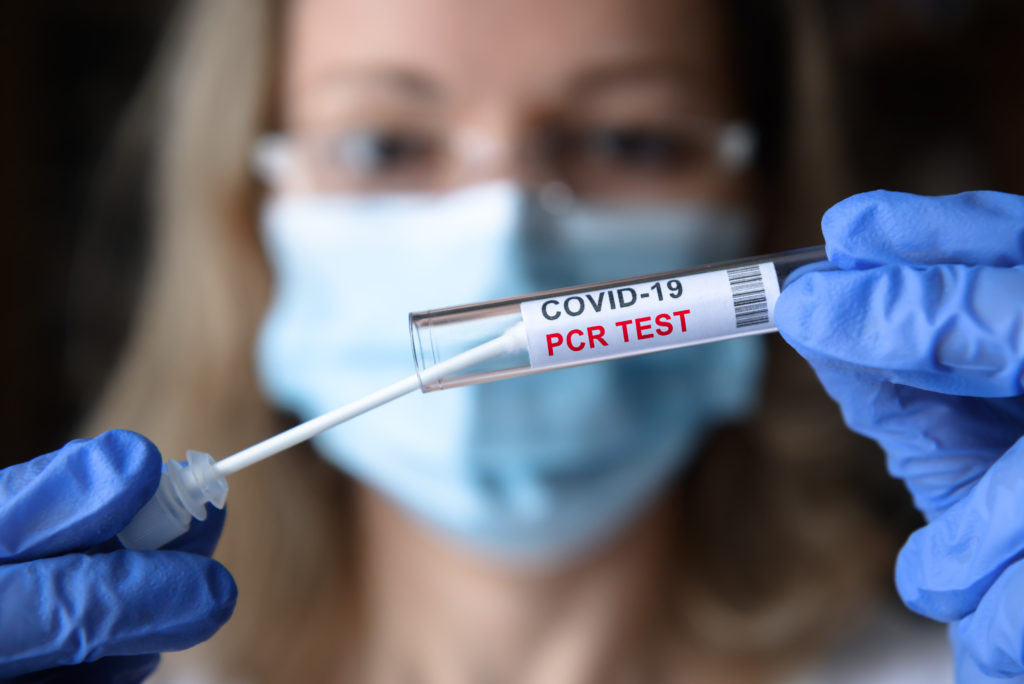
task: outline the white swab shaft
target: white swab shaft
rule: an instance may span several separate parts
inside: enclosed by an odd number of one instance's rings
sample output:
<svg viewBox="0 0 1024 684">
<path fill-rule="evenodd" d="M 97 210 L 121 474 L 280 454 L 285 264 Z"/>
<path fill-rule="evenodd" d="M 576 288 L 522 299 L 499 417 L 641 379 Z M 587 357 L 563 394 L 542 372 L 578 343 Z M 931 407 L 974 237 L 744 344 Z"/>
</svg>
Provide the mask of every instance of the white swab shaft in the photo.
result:
<svg viewBox="0 0 1024 684">
<path fill-rule="evenodd" d="M 298 425 L 218 461 L 214 467 L 222 476 L 227 476 L 309 439 L 326 430 L 454 373 L 459 372 L 507 352 L 520 349 L 525 342 L 521 328 L 522 324 L 518 324 L 501 336 L 437 364 L 417 375 L 407 377 L 350 403 Z"/>
</svg>

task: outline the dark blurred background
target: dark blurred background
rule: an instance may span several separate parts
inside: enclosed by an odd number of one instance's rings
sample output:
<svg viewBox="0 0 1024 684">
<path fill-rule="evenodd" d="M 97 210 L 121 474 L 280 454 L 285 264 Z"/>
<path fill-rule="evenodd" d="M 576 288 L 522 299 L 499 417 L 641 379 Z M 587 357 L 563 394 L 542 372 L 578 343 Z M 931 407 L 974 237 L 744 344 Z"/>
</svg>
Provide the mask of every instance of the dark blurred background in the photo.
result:
<svg viewBox="0 0 1024 684">
<path fill-rule="evenodd" d="M 112 143 L 176 4 L 173 0 L 15 1 L 7 3 L 0 27 L 0 191 L 8 227 L 4 244 L 2 353 L 7 362 L 0 413 L 5 441 L 0 466 L 53 449 L 74 435 L 75 425 L 97 394 L 123 339 L 133 304 L 146 240 L 144 179 L 132 176 L 121 183 Z M 851 152 L 849 173 L 856 189 L 886 188 L 934 194 L 981 188 L 1024 193 L 1024 2 L 1009 0 L 818 0 L 826 26 L 827 49 L 835 64 L 843 145 Z M 78 307 L 78 289 L 93 282 L 103 294 L 102 306 Z M 96 208 L 117 206 L 116 216 Z"/>
</svg>

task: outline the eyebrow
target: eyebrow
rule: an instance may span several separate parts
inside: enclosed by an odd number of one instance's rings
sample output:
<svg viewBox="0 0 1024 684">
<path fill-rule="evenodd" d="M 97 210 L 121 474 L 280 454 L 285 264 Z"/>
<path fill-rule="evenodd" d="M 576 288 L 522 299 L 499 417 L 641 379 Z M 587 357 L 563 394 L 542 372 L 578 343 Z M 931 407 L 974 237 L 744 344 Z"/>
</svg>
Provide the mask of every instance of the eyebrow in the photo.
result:
<svg viewBox="0 0 1024 684">
<path fill-rule="evenodd" d="M 568 87 L 570 93 L 581 96 L 590 95 L 603 90 L 634 85 L 644 82 L 671 82 L 677 84 L 687 82 L 699 85 L 700 79 L 696 79 L 692 71 L 675 62 L 666 61 L 643 60 L 609 64 L 590 69 L 572 79 Z"/>
<path fill-rule="evenodd" d="M 408 68 L 392 66 L 368 66 L 364 67 L 347 67 L 333 70 L 317 80 L 319 85 L 340 85 L 384 87 L 400 94 L 423 99 L 437 99 L 441 94 L 441 87 L 434 81 L 422 74 Z"/>
</svg>

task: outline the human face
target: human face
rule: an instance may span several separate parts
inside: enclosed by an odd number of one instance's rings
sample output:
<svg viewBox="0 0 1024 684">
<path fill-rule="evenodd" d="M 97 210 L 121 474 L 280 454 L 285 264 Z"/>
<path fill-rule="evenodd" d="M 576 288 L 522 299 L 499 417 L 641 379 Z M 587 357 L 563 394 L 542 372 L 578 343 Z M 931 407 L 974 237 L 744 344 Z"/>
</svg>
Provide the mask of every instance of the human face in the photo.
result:
<svg viewBox="0 0 1024 684">
<path fill-rule="evenodd" d="M 293 0 L 287 9 L 281 111 L 284 127 L 311 161 L 305 182 L 315 189 L 350 192 L 418 190 L 441 191 L 496 178 L 511 179 L 531 187 L 559 180 L 579 196 L 598 198 L 740 200 L 745 187 L 743 175 L 723 169 L 713 147 L 722 124 L 739 118 L 728 74 L 727 51 L 712 1 L 699 0 Z"/>
</svg>

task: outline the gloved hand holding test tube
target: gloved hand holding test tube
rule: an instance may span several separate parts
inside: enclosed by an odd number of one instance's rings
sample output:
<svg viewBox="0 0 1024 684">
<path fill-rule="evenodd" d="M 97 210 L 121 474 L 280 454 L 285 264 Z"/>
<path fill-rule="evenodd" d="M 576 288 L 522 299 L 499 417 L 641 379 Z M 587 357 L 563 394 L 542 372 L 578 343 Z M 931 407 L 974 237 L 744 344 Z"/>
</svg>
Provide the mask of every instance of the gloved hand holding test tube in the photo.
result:
<svg viewBox="0 0 1024 684">
<path fill-rule="evenodd" d="M 157 549 L 188 531 L 192 519 L 205 520 L 207 502 L 222 509 L 228 492 L 226 476 L 312 438 L 322 432 L 418 389 L 424 392 L 520 376 L 527 374 L 775 331 L 774 306 L 788 275 L 800 267 L 828 260 L 823 245 L 764 256 L 651 275 L 529 294 L 517 297 L 410 314 L 410 329 L 416 373 L 363 397 L 215 462 L 208 454 L 189 450 L 186 462 L 168 461 L 156 493 L 117 536 L 128 549 Z"/>
</svg>

